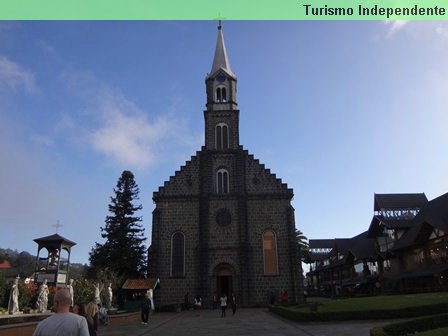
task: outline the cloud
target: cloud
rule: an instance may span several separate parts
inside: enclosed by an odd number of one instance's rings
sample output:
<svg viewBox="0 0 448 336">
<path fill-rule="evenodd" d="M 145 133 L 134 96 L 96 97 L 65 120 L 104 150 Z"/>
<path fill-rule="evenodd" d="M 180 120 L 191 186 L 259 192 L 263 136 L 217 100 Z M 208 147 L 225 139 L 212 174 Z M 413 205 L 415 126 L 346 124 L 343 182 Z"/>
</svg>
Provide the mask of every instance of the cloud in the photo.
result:
<svg viewBox="0 0 448 336">
<path fill-rule="evenodd" d="M 440 36 L 444 38 L 447 38 L 448 40 L 448 27 L 444 26 L 439 26 L 435 28 L 436 33 Z"/>
<path fill-rule="evenodd" d="M 127 166 L 143 169 L 156 164 L 156 156 L 154 148 L 164 137 L 169 131 L 169 122 L 163 119 L 159 119 L 151 123 L 143 113 L 135 111 L 135 107 L 123 97 L 117 99 L 116 97 L 103 97 L 99 107 L 101 111 L 102 124 L 96 129 L 92 131 L 91 142 L 95 149 L 111 157 L 117 162 L 121 163 Z M 113 101 L 117 102 L 114 107 L 111 103 Z"/>
<path fill-rule="evenodd" d="M 13 37 L 13 33 L 17 30 L 21 28 L 21 23 L 17 21 L 0 21 L 0 40 L 5 40 L 10 38 Z"/>
<path fill-rule="evenodd" d="M 54 145 L 54 141 L 48 136 L 40 134 L 32 134 L 31 136 L 30 134 L 30 139 L 33 143 L 47 147 L 51 147 Z"/>
<path fill-rule="evenodd" d="M 402 20 L 390 20 L 388 21 L 383 21 L 384 25 L 388 26 L 387 27 L 387 36 L 389 37 L 391 36 L 402 29 L 407 25 L 411 22 L 410 21 Z"/>
<path fill-rule="evenodd" d="M 0 90 L 14 90 L 22 86 L 27 92 L 33 93 L 38 91 L 34 76 L 31 72 L 23 68 L 18 64 L 12 61 L 7 57 L 3 55 L 0 55 Z"/>
<path fill-rule="evenodd" d="M 394 35 L 400 31 L 405 31 L 407 35 L 413 38 L 418 40 L 422 39 L 426 40 L 430 38 L 435 38 L 439 40 L 434 40 L 434 42 L 441 41 L 446 42 L 446 39 L 448 39 L 448 23 L 444 21 L 398 21 L 382 21 L 383 26 L 386 26 L 386 37 L 390 37 Z"/>
<path fill-rule="evenodd" d="M 82 124 L 82 134 L 78 134 L 77 138 L 86 138 L 86 143 L 95 151 L 107 156 L 116 163 L 125 166 L 130 169 L 146 169 L 155 165 L 165 158 L 167 149 L 173 141 L 178 146 L 186 146 L 197 145 L 196 139 L 187 133 L 184 120 L 175 116 L 176 98 L 172 107 L 168 107 L 169 112 L 160 117 L 150 119 L 150 115 L 154 115 L 155 111 L 148 112 L 140 108 L 137 104 L 127 97 L 119 90 L 97 80 L 93 74 L 87 71 L 81 71 L 67 70 L 61 77 L 68 87 L 73 90 L 79 92 L 86 108 L 78 112 L 81 118 L 88 118 Z M 58 127 L 80 131 L 81 127 L 73 127 L 74 120 L 65 116 L 58 125 Z"/>
</svg>

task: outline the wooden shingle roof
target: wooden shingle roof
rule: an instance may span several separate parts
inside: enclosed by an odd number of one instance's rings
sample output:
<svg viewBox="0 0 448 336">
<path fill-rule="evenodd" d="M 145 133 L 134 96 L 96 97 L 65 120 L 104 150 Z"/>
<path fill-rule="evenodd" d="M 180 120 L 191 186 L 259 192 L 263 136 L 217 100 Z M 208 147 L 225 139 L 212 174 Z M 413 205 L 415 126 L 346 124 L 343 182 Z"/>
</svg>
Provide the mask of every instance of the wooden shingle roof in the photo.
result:
<svg viewBox="0 0 448 336">
<path fill-rule="evenodd" d="M 156 280 L 153 278 L 149 278 L 145 279 L 130 279 L 126 280 L 122 287 L 122 289 L 141 290 L 147 290 L 154 287 Z"/>
</svg>

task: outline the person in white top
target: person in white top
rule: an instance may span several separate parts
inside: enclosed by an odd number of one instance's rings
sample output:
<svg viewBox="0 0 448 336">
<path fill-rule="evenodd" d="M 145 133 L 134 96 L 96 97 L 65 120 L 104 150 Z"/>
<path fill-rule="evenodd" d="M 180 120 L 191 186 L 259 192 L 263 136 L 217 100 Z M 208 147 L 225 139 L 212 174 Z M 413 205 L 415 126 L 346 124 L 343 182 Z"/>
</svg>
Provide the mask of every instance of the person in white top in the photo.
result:
<svg viewBox="0 0 448 336">
<path fill-rule="evenodd" d="M 227 298 L 226 294 L 223 293 L 220 298 L 221 313 L 221 317 L 225 317 L 226 315 L 227 302 Z"/>
<path fill-rule="evenodd" d="M 71 297 L 68 288 L 58 290 L 54 297 L 53 307 L 56 313 L 39 323 L 34 331 L 33 336 L 89 336 L 89 333 L 86 319 L 83 317 L 70 312 Z"/>
</svg>

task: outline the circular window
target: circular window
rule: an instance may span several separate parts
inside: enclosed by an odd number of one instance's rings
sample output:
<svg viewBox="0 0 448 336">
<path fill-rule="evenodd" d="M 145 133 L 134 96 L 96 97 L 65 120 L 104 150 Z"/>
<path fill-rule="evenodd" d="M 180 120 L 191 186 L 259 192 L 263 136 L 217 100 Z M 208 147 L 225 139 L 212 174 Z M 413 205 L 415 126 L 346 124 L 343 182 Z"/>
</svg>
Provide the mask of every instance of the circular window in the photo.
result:
<svg viewBox="0 0 448 336">
<path fill-rule="evenodd" d="M 221 209 L 216 212 L 216 223 L 221 226 L 226 226 L 230 224 L 231 222 L 231 215 L 229 210 L 225 208 Z"/>
</svg>

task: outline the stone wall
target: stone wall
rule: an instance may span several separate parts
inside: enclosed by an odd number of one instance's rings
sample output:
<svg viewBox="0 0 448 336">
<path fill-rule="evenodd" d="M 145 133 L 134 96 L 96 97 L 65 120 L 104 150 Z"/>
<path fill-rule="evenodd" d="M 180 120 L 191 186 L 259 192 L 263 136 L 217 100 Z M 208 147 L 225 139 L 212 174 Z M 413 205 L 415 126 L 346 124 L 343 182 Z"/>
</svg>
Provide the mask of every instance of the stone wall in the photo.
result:
<svg viewBox="0 0 448 336">
<path fill-rule="evenodd" d="M 269 302 L 269 298 L 273 293 L 278 299 L 278 293 L 282 290 L 287 290 L 291 301 L 302 301 L 303 293 L 297 247 L 294 237 L 294 212 L 291 206 L 292 190 L 241 147 L 237 150 L 199 152 L 153 195 L 156 205 L 153 220 L 151 259 L 154 265 L 154 276 L 161 279 L 161 289 L 155 292 L 155 298 L 159 305 L 167 305 L 183 303 L 186 292 L 190 294 L 190 299 L 197 294 L 202 296 L 206 308 L 216 290 L 216 270 L 219 265 L 229 265 L 233 272 L 233 288 L 244 306 L 264 306 Z M 171 237 L 176 232 L 182 232 L 185 237 L 185 277 L 175 278 L 170 277 L 171 255 Z M 263 246 L 263 233 L 270 228 L 276 233 L 277 243 L 278 275 L 264 275 Z M 215 175 L 219 168 L 227 168 L 230 176 L 230 193 L 216 195 Z M 217 218 L 223 210 L 231 218 L 229 223 L 220 222 Z"/>
</svg>

